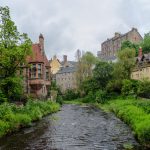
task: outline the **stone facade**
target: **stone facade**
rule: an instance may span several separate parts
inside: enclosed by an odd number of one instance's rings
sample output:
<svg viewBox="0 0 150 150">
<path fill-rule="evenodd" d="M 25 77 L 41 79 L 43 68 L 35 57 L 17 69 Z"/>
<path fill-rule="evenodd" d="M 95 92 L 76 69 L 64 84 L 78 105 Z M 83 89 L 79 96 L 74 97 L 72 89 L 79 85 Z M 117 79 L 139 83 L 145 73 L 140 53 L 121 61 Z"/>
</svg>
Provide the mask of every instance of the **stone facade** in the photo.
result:
<svg viewBox="0 0 150 150">
<path fill-rule="evenodd" d="M 50 85 L 50 68 L 48 60 L 45 54 L 44 47 L 44 38 L 42 34 L 40 34 L 39 39 L 39 43 L 35 44 L 32 45 L 32 56 L 28 56 L 27 59 L 27 65 L 23 66 L 24 85 L 25 93 L 34 95 L 36 97 L 40 98 L 45 97 L 47 96 Z"/>
<path fill-rule="evenodd" d="M 76 62 L 71 61 L 67 61 L 67 57 L 68 56 L 64 55 L 64 61 L 60 64 L 62 64 L 62 66 L 58 72 L 56 74 L 56 83 L 59 88 L 60 86 L 61 91 L 64 92 L 68 89 L 75 89 L 77 88 L 76 77 Z"/>
<path fill-rule="evenodd" d="M 141 55 L 141 53 L 136 60 L 136 65 L 134 69 L 133 69 L 131 74 L 131 78 L 137 80 L 147 79 L 150 80 L 150 53 L 148 54 Z"/>
<path fill-rule="evenodd" d="M 116 53 L 121 47 L 122 42 L 127 40 L 133 43 L 138 43 L 144 39 L 142 37 L 136 28 L 131 28 L 133 29 L 128 32 L 124 34 L 118 33 L 116 32 L 114 37 L 110 39 L 108 39 L 101 44 L 101 51 L 98 52 L 97 55 L 100 59 L 108 61 L 112 61 L 116 59 Z"/>
</svg>

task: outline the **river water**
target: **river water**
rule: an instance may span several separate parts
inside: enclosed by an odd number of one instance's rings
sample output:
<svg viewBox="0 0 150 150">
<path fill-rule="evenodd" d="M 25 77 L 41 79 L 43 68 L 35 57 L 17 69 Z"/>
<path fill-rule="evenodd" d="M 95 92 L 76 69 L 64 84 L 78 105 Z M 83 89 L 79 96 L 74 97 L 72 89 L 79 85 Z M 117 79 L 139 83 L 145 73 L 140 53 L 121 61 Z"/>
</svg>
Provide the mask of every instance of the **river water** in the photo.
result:
<svg viewBox="0 0 150 150">
<path fill-rule="evenodd" d="M 130 145 L 134 146 L 134 149 L 143 149 L 137 142 L 133 136 L 130 128 L 111 113 L 106 113 L 101 110 L 89 106 L 71 105 L 63 105 L 60 111 L 52 115 L 50 115 L 42 119 L 41 121 L 34 123 L 32 127 L 23 129 L 22 130 L 4 138 L 0 139 L 0 149 L 3 150 L 120 150 L 124 149 L 125 145 Z"/>
</svg>

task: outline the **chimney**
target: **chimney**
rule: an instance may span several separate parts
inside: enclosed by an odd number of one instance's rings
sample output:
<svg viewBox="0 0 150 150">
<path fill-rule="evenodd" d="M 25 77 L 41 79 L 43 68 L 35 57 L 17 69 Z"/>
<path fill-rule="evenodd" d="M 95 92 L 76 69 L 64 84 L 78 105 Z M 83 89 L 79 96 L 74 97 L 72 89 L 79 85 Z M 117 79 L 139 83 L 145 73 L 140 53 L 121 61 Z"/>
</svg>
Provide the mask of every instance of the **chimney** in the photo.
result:
<svg viewBox="0 0 150 150">
<path fill-rule="evenodd" d="M 115 32 L 115 37 L 119 37 L 120 35 L 120 33 L 119 32 Z"/>
<path fill-rule="evenodd" d="M 138 31 L 137 28 L 132 27 L 132 31 L 136 31 L 137 32 Z"/>
<path fill-rule="evenodd" d="M 139 50 L 138 56 L 141 60 L 142 56 L 142 47 L 140 47 Z"/>
<path fill-rule="evenodd" d="M 63 55 L 64 64 L 67 63 L 67 55 Z"/>
<path fill-rule="evenodd" d="M 39 43 L 41 48 L 41 52 L 43 56 L 44 54 L 44 38 L 42 34 L 40 34 L 39 37 Z"/>
<path fill-rule="evenodd" d="M 55 54 L 53 57 L 53 60 L 56 60 L 57 58 Z"/>
</svg>

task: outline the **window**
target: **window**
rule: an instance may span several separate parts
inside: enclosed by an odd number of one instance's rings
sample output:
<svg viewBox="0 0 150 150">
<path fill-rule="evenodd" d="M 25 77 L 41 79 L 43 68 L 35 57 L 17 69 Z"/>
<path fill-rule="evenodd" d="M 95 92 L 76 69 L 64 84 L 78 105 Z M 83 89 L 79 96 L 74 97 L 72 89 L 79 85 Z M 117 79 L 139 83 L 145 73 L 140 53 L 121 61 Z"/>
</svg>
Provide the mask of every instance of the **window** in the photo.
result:
<svg viewBox="0 0 150 150">
<path fill-rule="evenodd" d="M 36 78 L 36 64 L 32 64 L 31 71 L 30 69 L 31 73 L 31 77 L 32 79 Z"/>
<path fill-rule="evenodd" d="M 46 69 L 46 80 L 49 80 L 49 72 L 47 68 Z"/>
<path fill-rule="evenodd" d="M 43 77 L 41 75 L 41 64 L 38 64 L 38 78 L 39 78 Z"/>
</svg>

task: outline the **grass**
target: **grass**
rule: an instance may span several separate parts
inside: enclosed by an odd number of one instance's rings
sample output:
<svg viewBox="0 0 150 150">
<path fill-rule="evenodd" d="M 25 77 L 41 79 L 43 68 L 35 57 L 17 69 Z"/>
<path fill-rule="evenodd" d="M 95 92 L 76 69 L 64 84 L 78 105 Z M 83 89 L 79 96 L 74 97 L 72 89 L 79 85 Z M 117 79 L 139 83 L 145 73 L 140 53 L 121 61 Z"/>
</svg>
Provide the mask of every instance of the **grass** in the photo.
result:
<svg viewBox="0 0 150 150">
<path fill-rule="evenodd" d="M 53 113 L 59 110 L 59 104 L 54 103 L 50 101 L 41 101 L 33 100 L 35 101 L 29 100 L 26 105 L 21 107 L 19 105 L 19 107 L 14 104 L 6 103 L 2 103 L 4 104 L 0 105 L 0 137 L 1 137 L 7 134 L 20 129 L 21 127 L 25 127 L 30 125 L 32 122 L 33 121 L 39 120 L 44 116 L 48 114 Z"/>
<path fill-rule="evenodd" d="M 64 104 L 75 104 L 80 105 L 84 105 L 86 104 L 82 102 L 82 99 L 77 99 L 75 100 L 63 101 Z"/>
<path fill-rule="evenodd" d="M 114 112 L 118 118 L 119 118 L 129 125 L 132 129 L 133 130 L 135 135 L 139 141 L 145 145 L 150 145 L 150 101 L 140 100 L 136 100 L 131 98 L 129 99 L 122 99 L 112 100 L 105 104 L 99 104 L 99 107 L 105 110 L 108 110 Z"/>
</svg>

